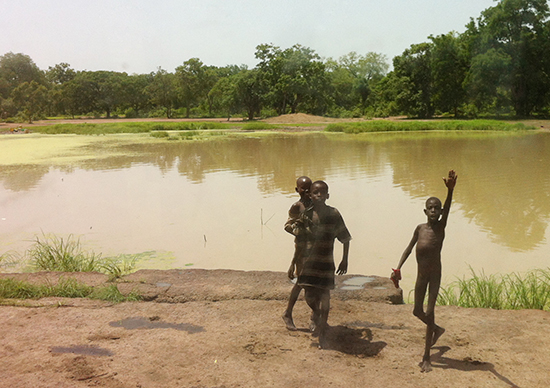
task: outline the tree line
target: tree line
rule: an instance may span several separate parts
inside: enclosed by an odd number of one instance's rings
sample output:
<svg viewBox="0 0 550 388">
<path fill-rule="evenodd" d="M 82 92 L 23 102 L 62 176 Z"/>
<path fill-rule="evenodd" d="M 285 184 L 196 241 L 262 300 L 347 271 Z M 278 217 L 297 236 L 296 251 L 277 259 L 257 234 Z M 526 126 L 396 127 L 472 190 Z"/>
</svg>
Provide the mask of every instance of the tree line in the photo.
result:
<svg viewBox="0 0 550 388">
<path fill-rule="evenodd" d="M 463 33 L 452 32 L 428 37 L 428 41 L 412 45 L 393 59 L 393 70 L 384 54 L 370 52 L 364 55 L 352 52 L 337 59 L 323 59 L 313 49 L 297 44 L 285 50 L 270 43 L 256 46 L 255 57 L 259 63 L 253 68 L 235 65 L 220 67 L 205 65 L 199 58 L 190 58 L 172 72 L 160 68 L 148 74 L 132 74 L 110 71 L 76 71 L 66 63 L 55 64 L 43 72 L 26 54 L 9 52 L 0 57 L 0 120 L 32 120 L 47 116 L 74 116 L 79 115 L 141 117 L 229 117 L 237 115 L 250 119 L 297 112 L 336 117 L 383 117 L 395 114 L 427 119 L 437 115 L 454 117 L 505 116 L 527 117 L 534 115 L 547 116 L 550 108 L 550 9 L 546 0 L 500 0 L 495 6 L 487 8 L 475 19 L 471 19 Z"/>
</svg>

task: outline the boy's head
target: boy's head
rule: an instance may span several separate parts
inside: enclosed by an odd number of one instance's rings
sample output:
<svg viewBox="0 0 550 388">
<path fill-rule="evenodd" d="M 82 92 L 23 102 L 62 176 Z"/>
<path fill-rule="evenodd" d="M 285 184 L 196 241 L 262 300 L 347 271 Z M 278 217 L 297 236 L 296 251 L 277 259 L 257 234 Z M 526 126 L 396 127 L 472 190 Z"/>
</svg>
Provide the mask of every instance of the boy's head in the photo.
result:
<svg viewBox="0 0 550 388">
<path fill-rule="evenodd" d="M 302 176 L 297 179 L 296 183 L 296 187 L 295 189 L 298 194 L 302 197 L 306 196 L 309 192 L 312 184 L 312 180 L 308 177 L 306 176 Z"/>
<path fill-rule="evenodd" d="M 437 221 L 441 215 L 442 213 L 442 204 L 440 200 L 436 197 L 431 197 L 426 200 L 424 212 L 427 216 L 429 221 Z"/>
<path fill-rule="evenodd" d="M 316 181 L 312 183 L 310 190 L 310 197 L 314 204 L 317 203 L 324 203 L 329 197 L 329 188 L 327 183 L 323 181 Z"/>
</svg>

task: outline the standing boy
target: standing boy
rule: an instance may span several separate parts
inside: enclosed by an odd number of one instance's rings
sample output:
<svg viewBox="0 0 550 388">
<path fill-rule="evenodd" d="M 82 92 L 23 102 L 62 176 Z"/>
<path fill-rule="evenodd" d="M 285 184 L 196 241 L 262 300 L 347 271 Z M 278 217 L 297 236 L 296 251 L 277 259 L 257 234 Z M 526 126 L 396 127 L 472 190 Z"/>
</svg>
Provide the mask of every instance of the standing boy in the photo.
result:
<svg viewBox="0 0 550 388">
<path fill-rule="evenodd" d="M 425 345 L 425 350 L 421 365 L 421 372 L 428 372 L 432 370 L 430 359 L 430 349 L 445 331 L 442 327 L 436 325 L 434 311 L 441 280 L 441 251 L 454 188 L 457 180 L 457 176 L 454 170 L 449 170 L 448 177 L 443 179 L 448 190 L 446 199 L 443 208 L 439 199 L 431 196 L 426 202 L 424 213 L 427 217 L 427 223 L 418 225 L 408 246 L 403 253 L 398 265 L 393 271 L 391 278 L 397 287 L 401 276 L 400 269 L 412 251 L 416 243 L 416 256 L 418 267 L 415 289 L 414 309 L 413 314 L 427 325 Z M 428 304 L 425 313 L 423 304 L 427 289 L 428 291 Z"/>
<path fill-rule="evenodd" d="M 312 225 L 311 230 L 310 247 L 301 272 L 298 277 L 298 285 L 304 288 L 306 301 L 312 310 L 312 319 L 314 334 L 319 334 L 319 348 L 326 348 L 326 336 L 327 324 L 330 306 L 330 291 L 335 285 L 334 279 L 335 267 L 333 254 L 334 246 L 334 240 L 338 239 L 343 245 L 343 253 L 342 260 L 338 268 L 337 274 L 341 275 L 347 273 L 348 263 L 348 255 L 351 236 L 338 209 L 328 206 L 325 202 L 329 198 L 328 185 L 323 181 L 316 181 L 311 185 L 310 196 L 312 201 L 311 216 Z"/>
<path fill-rule="evenodd" d="M 289 217 L 284 227 L 285 231 L 295 236 L 295 251 L 288 273 L 289 279 L 293 280 L 301 272 L 304 258 L 307 248 L 307 239 L 310 232 L 310 222 L 305 214 L 306 210 L 311 204 L 309 193 L 312 182 L 310 178 L 306 176 L 302 176 L 297 179 L 295 191 L 299 194 L 300 199 L 292 205 L 289 211 Z M 292 314 L 293 308 L 298 298 L 302 288 L 296 283 L 292 289 L 289 299 L 288 305 L 282 317 L 288 330 L 296 331 L 297 330 L 293 321 Z"/>
</svg>

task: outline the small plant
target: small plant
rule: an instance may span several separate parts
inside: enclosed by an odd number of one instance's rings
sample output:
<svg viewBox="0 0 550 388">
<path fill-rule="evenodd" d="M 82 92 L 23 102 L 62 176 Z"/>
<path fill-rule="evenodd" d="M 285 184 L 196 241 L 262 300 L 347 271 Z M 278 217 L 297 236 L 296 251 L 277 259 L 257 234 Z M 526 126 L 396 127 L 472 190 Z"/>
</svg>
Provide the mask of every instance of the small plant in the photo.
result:
<svg viewBox="0 0 550 388">
<path fill-rule="evenodd" d="M 487 276 L 483 272 L 478 275 L 470 268 L 473 277 L 466 279 L 460 279 L 441 289 L 438 301 L 439 305 L 454 305 L 463 307 L 478 308 L 507 309 L 537 309 L 544 310 L 550 308 L 550 270 L 536 270 L 523 275 L 515 273 L 508 275 L 493 275 Z"/>
<path fill-rule="evenodd" d="M 70 235 L 65 239 L 61 237 L 43 235 L 41 238 L 37 236 L 33 246 L 28 250 L 27 255 L 32 266 L 39 270 L 70 272 L 89 272 L 97 270 L 100 262 L 101 256 L 96 254 L 83 252 L 79 240 Z"/>
<path fill-rule="evenodd" d="M 168 132 L 164 131 L 152 131 L 151 133 L 151 137 L 160 138 L 169 138 L 170 136 Z"/>
<path fill-rule="evenodd" d="M 38 270 L 68 272 L 90 272 L 94 271 L 104 273 L 110 275 L 111 279 L 118 278 L 133 271 L 137 260 L 137 256 L 129 255 L 121 255 L 109 258 L 102 258 L 100 254 L 83 251 L 79 240 L 70 235 L 66 238 L 42 235 L 42 238 L 37 236 L 33 246 L 26 252 L 32 267 Z"/>
</svg>

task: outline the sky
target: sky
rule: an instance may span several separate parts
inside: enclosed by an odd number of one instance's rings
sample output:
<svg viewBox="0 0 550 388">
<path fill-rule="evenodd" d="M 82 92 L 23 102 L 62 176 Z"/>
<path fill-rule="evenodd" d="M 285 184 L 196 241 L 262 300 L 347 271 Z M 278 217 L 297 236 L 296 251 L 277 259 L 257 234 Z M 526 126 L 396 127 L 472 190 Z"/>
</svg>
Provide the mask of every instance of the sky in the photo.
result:
<svg viewBox="0 0 550 388">
<path fill-rule="evenodd" d="M 462 33 L 471 18 L 477 18 L 483 10 L 496 5 L 495 0 L 233 0 L 0 0 L 0 55 L 10 52 L 27 54 L 43 70 L 62 62 L 67 63 L 75 70 L 106 70 L 140 74 L 154 72 L 159 67 L 171 72 L 190 58 L 198 58 L 207 66 L 246 65 L 251 69 L 258 63 L 254 55 L 257 45 L 267 43 L 285 49 L 297 44 L 313 49 L 322 58 L 338 58 L 353 51 L 362 55 L 373 52 L 385 55 L 389 62 L 413 44 L 427 42 L 430 35 L 435 36 L 453 31 Z"/>
</svg>

